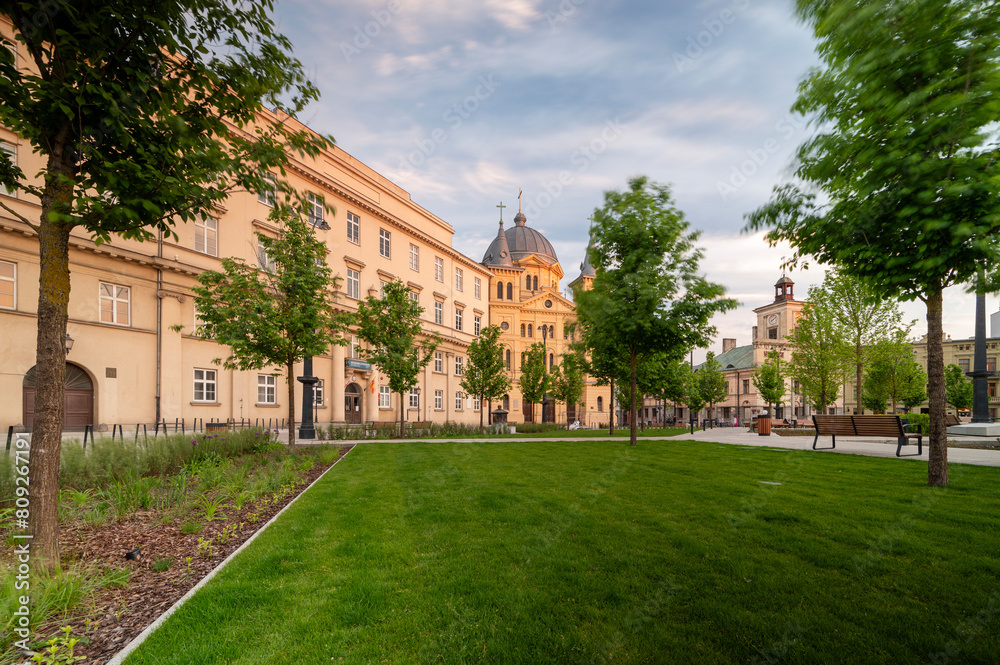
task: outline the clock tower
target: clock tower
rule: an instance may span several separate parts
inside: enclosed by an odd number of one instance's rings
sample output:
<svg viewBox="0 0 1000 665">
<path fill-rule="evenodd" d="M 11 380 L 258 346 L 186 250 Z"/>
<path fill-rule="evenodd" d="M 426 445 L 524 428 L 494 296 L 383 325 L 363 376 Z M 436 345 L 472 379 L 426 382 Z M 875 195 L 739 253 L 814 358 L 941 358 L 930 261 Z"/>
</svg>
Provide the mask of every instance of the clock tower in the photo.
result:
<svg viewBox="0 0 1000 665">
<path fill-rule="evenodd" d="M 757 324 L 753 330 L 753 363 L 758 365 L 764 362 L 769 351 L 777 349 L 783 359 L 790 359 L 786 336 L 796 325 L 804 303 L 794 299 L 794 282 L 783 274 L 775 285 L 775 297 L 773 302 L 753 310 L 757 316 Z"/>
</svg>

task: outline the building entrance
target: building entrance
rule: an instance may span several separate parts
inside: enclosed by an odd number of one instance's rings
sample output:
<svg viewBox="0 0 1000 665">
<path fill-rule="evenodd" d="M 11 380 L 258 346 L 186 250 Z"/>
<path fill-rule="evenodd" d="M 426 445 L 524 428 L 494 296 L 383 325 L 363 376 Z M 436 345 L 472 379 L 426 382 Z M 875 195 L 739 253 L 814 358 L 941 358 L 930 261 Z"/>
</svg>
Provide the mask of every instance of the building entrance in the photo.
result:
<svg viewBox="0 0 1000 665">
<path fill-rule="evenodd" d="M 94 424 L 93 410 L 94 398 L 93 384 L 87 373 L 81 367 L 67 362 L 64 389 L 64 430 L 82 430 L 85 426 Z M 33 427 L 35 400 L 35 370 L 33 366 L 25 375 L 22 385 L 23 425 L 29 429 Z"/>
<path fill-rule="evenodd" d="M 363 390 L 355 383 L 351 383 L 345 389 L 345 419 L 347 423 L 358 424 L 363 422 L 362 408 L 363 404 Z"/>
</svg>

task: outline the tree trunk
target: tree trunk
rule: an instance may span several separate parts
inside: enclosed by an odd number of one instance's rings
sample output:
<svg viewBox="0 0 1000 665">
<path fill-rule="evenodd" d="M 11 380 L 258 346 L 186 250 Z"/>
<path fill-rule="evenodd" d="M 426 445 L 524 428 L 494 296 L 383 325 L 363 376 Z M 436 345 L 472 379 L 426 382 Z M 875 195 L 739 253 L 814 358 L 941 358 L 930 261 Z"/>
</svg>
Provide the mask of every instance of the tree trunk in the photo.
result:
<svg viewBox="0 0 1000 665">
<path fill-rule="evenodd" d="M 637 408 L 637 355 L 633 349 L 630 359 L 630 445 L 633 446 L 637 445 L 637 419 L 638 415 Z"/>
<path fill-rule="evenodd" d="M 856 409 L 858 415 L 863 415 L 863 387 L 862 383 L 863 379 L 863 367 L 862 356 L 863 350 L 859 339 L 856 343 L 855 353 L 856 363 L 856 386 L 857 390 Z"/>
<path fill-rule="evenodd" d="M 932 486 L 948 486 L 947 434 L 945 419 L 946 405 L 943 348 L 942 305 L 942 286 L 936 286 L 934 290 L 928 294 L 926 303 L 928 332 L 927 343 L 928 358 L 927 363 L 930 422 L 928 441 L 929 453 L 928 476 L 928 484 Z"/>
<path fill-rule="evenodd" d="M 288 396 L 289 404 L 288 408 L 289 426 L 289 446 L 293 448 L 296 444 L 295 417 L 295 389 L 294 366 L 292 362 L 286 363 L 287 378 Z"/>
<path fill-rule="evenodd" d="M 611 378 L 610 383 L 609 412 L 609 435 L 612 436 L 614 435 L 614 416 L 615 412 L 614 407 L 614 380 Z"/>
<path fill-rule="evenodd" d="M 66 364 L 65 340 L 70 286 L 68 243 L 72 226 L 49 221 L 56 198 L 65 204 L 72 195 L 72 186 L 50 180 L 46 185 L 46 195 L 42 201 L 42 212 L 38 238 L 40 267 L 37 322 L 36 373 L 34 419 L 29 457 L 29 502 L 28 529 L 32 537 L 30 544 L 32 565 L 50 570 L 59 564 L 58 521 L 58 502 L 61 442 L 64 414 L 64 395 Z"/>
<path fill-rule="evenodd" d="M 479 429 L 481 435 L 484 431 L 484 415 L 483 402 L 484 400 L 480 398 L 479 400 L 480 404 L 480 424 Z M 491 407 L 491 402 L 490 405 Z"/>
<path fill-rule="evenodd" d="M 399 407 L 400 439 L 405 438 L 405 431 L 404 408 L 403 401 L 404 397 L 404 393 L 400 391 L 399 396 Z"/>
</svg>

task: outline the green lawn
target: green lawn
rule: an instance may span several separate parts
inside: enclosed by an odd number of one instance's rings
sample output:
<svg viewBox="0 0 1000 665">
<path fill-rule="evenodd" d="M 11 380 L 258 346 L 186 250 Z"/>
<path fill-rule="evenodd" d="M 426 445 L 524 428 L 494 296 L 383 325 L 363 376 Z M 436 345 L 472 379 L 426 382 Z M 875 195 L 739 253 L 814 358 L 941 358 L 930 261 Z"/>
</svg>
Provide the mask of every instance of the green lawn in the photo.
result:
<svg viewBox="0 0 1000 665">
<path fill-rule="evenodd" d="M 634 448 L 620 441 L 588 442 L 361 444 L 235 561 L 153 635 L 126 663 L 525 663 L 1000 663 L 1000 469 L 951 465 L 951 488 L 926 488 L 926 463 L 679 441 L 645 442 Z"/>
</svg>

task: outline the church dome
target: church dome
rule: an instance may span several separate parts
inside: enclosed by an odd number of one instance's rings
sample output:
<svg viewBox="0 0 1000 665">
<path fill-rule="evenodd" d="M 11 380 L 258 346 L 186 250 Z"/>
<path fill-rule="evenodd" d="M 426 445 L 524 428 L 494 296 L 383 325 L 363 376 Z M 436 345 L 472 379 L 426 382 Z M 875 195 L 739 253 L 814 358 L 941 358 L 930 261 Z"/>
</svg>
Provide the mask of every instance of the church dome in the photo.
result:
<svg viewBox="0 0 1000 665">
<path fill-rule="evenodd" d="M 515 226 L 505 231 L 504 236 L 511 260 L 515 262 L 533 254 L 553 265 L 559 262 L 552 244 L 540 233 L 534 229 L 526 226 L 526 217 L 520 211 L 514 218 Z M 502 248 L 499 236 L 491 244 L 484 255 L 483 263 L 487 265 L 496 265 L 501 257 Z"/>
</svg>

